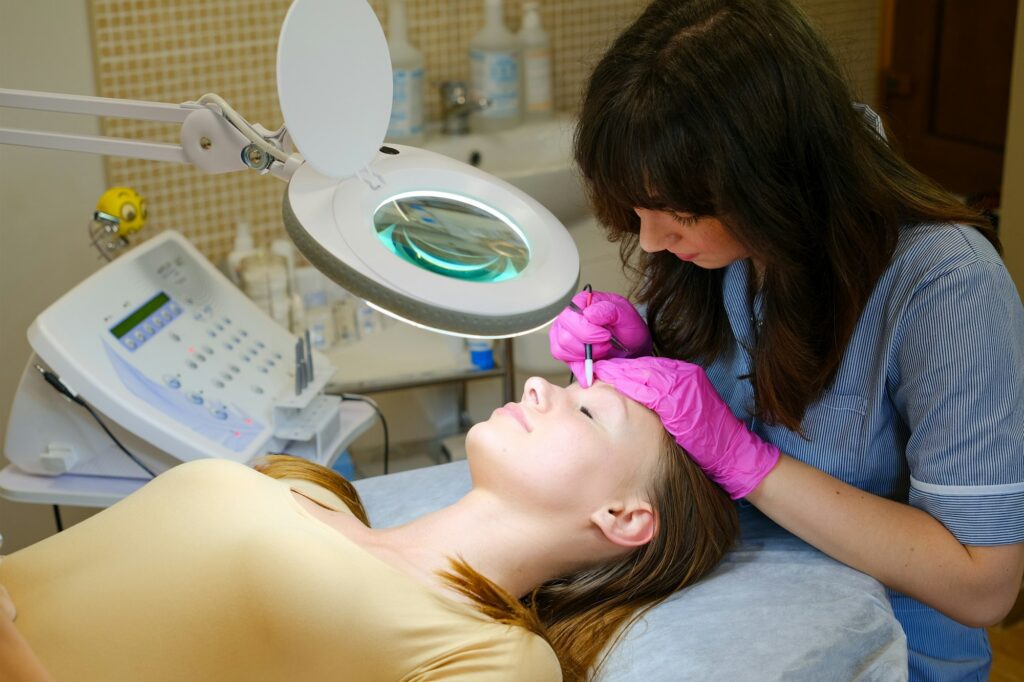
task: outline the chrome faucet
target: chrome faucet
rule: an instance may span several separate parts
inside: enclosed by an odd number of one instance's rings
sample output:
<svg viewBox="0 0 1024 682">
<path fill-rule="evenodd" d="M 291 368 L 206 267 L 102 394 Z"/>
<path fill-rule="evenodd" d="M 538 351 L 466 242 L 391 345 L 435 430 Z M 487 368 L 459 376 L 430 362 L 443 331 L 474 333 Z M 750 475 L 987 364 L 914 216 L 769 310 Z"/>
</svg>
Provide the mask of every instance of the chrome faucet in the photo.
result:
<svg viewBox="0 0 1024 682">
<path fill-rule="evenodd" d="M 449 135 L 461 135 L 469 132 L 468 118 L 472 112 L 482 110 L 490 106 L 491 102 L 487 97 L 482 97 L 471 98 L 464 81 L 446 81 L 441 84 L 441 98 L 443 117 L 442 133 Z"/>
</svg>

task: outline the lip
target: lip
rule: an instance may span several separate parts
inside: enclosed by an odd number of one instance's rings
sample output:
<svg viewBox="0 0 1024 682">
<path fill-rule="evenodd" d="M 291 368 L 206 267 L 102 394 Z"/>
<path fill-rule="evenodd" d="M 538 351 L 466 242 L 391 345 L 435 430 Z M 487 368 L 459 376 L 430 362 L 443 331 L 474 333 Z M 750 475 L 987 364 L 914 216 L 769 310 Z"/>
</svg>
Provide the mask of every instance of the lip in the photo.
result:
<svg viewBox="0 0 1024 682">
<path fill-rule="evenodd" d="M 516 403 L 510 402 L 498 409 L 498 411 L 505 412 L 514 419 L 528 432 L 532 431 L 530 426 L 520 405 Z"/>
<path fill-rule="evenodd" d="M 692 261 L 700 254 L 692 254 L 674 253 L 680 260 L 687 261 Z"/>
</svg>

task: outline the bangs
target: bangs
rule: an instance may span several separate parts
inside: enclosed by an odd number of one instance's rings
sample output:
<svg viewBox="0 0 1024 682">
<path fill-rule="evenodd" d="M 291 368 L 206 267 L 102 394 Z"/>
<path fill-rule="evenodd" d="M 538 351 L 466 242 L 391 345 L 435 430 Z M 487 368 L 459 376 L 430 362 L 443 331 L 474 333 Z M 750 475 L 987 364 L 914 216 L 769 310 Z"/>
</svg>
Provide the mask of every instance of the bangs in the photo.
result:
<svg viewBox="0 0 1024 682">
<path fill-rule="evenodd" d="M 575 137 L 575 157 L 583 176 L 590 201 L 597 215 L 609 228 L 636 233 L 639 227 L 633 208 L 685 212 L 700 215 L 715 215 L 716 207 L 709 181 L 710 157 L 697 135 L 691 133 L 686 121 L 688 105 L 657 93 L 664 89 L 662 84 L 638 82 L 631 92 L 619 92 L 609 98 L 597 116 L 581 118 Z"/>
</svg>

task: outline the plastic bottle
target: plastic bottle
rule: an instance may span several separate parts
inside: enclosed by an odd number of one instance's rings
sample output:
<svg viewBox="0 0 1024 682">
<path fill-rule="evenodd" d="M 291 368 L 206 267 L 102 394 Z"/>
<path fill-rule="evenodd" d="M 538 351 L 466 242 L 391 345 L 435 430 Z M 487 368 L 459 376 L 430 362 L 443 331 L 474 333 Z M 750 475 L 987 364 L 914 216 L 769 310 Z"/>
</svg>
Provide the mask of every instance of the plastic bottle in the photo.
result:
<svg viewBox="0 0 1024 682">
<path fill-rule="evenodd" d="M 288 291 L 287 260 L 281 255 L 258 250 L 254 253 L 242 259 L 240 266 L 241 288 L 251 300 L 285 329 L 290 329 L 290 297 Z"/>
<path fill-rule="evenodd" d="M 261 253 L 255 246 L 248 222 L 240 221 L 236 225 L 233 249 L 227 256 L 222 265 L 222 270 L 237 286 L 242 287 L 241 272 L 241 263 L 246 258 Z"/>
<path fill-rule="evenodd" d="M 472 365 L 478 369 L 485 370 L 495 368 L 495 363 L 493 351 L 493 341 L 486 339 L 468 338 L 467 344 Z"/>
<path fill-rule="evenodd" d="M 290 324 L 289 329 L 294 333 L 299 334 L 305 330 L 306 324 L 303 301 L 298 291 L 295 275 L 295 249 L 292 242 L 287 239 L 275 239 L 271 244 L 270 253 L 280 255 L 285 259 L 287 275 L 287 291 L 289 299 L 289 318 Z"/>
<path fill-rule="evenodd" d="M 405 0 L 389 0 L 389 24 L 388 46 L 393 70 L 393 99 L 391 115 L 386 139 L 399 143 L 416 144 L 422 142 L 424 135 L 424 58 L 421 52 L 408 41 L 406 10 Z"/>
<path fill-rule="evenodd" d="M 325 285 L 327 302 L 331 310 L 334 322 L 336 344 L 345 345 L 358 341 L 359 337 L 356 321 L 356 308 L 358 301 L 352 294 L 336 283 L 328 280 Z"/>
<path fill-rule="evenodd" d="M 539 11 L 539 2 L 531 1 L 524 3 L 524 18 L 518 36 L 523 53 L 523 118 L 527 121 L 546 119 L 553 115 L 552 52 L 550 37 L 542 27 Z"/>
<path fill-rule="evenodd" d="M 517 37 L 506 28 L 503 21 L 502 0 L 485 0 L 485 23 L 482 29 L 474 35 L 470 43 L 471 85 L 472 94 L 487 97 L 491 105 L 472 115 L 470 125 L 473 130 L 486 132 L 514 127 L 521 122 L 520 74 L 522 50 Z"/>
<path fill-rule="evenodd" d="M 310 345 L 319 350 L 328 350 L 335 344 L 335 327 L 333 315 L 328 303 L 325 285 L 327 280 L 319 271 L 309 266 L 296 269 L 296 280 L 299 291 L 302 297 L 306 327 L 310 334 Z"/>
</svg>

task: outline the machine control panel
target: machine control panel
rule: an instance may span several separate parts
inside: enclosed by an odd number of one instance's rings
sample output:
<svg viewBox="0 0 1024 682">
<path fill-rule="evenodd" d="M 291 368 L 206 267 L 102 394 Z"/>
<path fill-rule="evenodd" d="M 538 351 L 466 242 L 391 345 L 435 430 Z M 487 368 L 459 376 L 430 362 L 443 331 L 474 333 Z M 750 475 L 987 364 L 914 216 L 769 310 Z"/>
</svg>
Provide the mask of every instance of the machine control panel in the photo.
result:
<svg viewBox="0 0 1024 682">
<path fill-rule="evenodd" d="M 275 404 L 296 398 L 296 336 L 278 325 L 231 283 L 179 233 L 166 231 L 102 268 L 42 313 L 29 330 L 29 339 L 38 354 L 84 397 L 144 438 L 176 445 L 180 459 L 215 456 L 247 461 L 264 451 L 273 434 Z M 322 386 L 333 371 L 324 355 L 314 353 L 313 366 L 325 380 L 311 387 Z"/>
</svg>

